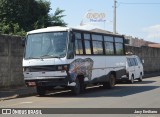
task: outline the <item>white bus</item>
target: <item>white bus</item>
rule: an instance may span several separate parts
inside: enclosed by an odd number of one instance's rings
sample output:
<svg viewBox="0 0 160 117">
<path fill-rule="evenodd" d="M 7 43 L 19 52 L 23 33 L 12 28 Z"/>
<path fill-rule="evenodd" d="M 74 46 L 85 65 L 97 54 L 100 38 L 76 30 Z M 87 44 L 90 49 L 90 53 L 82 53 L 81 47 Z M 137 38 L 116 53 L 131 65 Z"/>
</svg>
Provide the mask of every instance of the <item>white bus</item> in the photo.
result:
<svg viewBox="0 0 160 117">
<path fill-rule="evenodd" d="M 121 35 L 117 35 L 101 33 L 84 30 L 77 29 L 65 27 L 49 27 L 46 28 L 35 30 L 28 32 L 25 41 L 25 49 L 23 61 L 23 69 L 24 79 L 27 86 L 36 86 L 37 90 L 37 93 L 41 96 L 45 95 L 46 90 L 50 90 L 55 87 L 59 86 L 71 89 L 73 93 L 77 95 L 86 88 L 85 87 L 91 84 L 102 84 L 106 88 L 112 88 L 116 85 L 116 81 L 124 78 L 133 82 L 133 80 L 140 77 L 140 75 L 143 76 L 143 71 L 140 72 L 139 75 L 129 74 L 131 73 L 128 68 L 133 67 L 131 63 L 128 66 L 127 57 L 125 54 L 124 37 Z M 136 63 L 132 64 L 136 66 Z"/>
</svg>

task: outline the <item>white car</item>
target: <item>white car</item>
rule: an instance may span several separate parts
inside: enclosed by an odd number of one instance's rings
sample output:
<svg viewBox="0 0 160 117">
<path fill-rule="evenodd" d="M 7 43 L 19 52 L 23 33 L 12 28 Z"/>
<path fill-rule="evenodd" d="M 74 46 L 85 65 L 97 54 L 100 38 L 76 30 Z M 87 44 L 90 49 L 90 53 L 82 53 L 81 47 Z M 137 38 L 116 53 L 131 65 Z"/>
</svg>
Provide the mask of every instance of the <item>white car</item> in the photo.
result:
<svg viewBox="0 0 160 117">
<path fill-rule="evenodd" d="M 130 56 L 127 56 L 126 59 L 127 59 L 126 64 L 126 68 L 128 80 L 131 82 L 129 83 L 134 83 L 134 80 L 139 80 L 137 81 L 141 82 L 144 74 L 143 67 L 142 63 L 138 56 L 134 55 Z"/>
</svg>

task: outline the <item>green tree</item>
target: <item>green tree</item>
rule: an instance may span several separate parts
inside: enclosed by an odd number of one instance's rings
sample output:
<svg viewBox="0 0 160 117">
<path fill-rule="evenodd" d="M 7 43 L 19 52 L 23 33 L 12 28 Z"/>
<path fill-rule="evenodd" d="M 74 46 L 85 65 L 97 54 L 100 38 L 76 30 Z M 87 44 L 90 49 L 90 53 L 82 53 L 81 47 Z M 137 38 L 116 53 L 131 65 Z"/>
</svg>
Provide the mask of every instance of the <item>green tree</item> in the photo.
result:
<svg viewBox="0 0 160 117">
<path fill-rule="evenodd" d="M 53 17 L 49 15 L 49 11 L 51 10 L 49 1 L 41 0 L 0 0 L 0 31 L 3 33 L 8 34 L 25 35 L 25 32 L 32 30 L 49 26 L 55 26 L 59 25 L 60 26 L 64 26 L 65 22 L 61 19 L 65 16 L 61 14 L 65 11 L 59 9 L 60 11 L 61 12 L 57 14 L 55 11 L 55 13 L 58 18 L 57 19 L 59 18 L 59 20 L 57 20 L 56 19 L 56 17 L 53 18 Z M 63 17 L 58 17 L 61 16 Z M 57 21 L 53 21 L 55 20 Z M 57 22 L 58 21 L 60 22 Z"/>
<path fill-rule="evenodd" d="M 66 10 L 62 10 L 58 8 L 57 8 L 53 16 L 49 16 L 51 17 L 50 20 L 52 26 L 67 26 L 67 22 L 66 24 L 62 18 L 67 15 L 63 15 L 63 12 Z"/>
</svg>

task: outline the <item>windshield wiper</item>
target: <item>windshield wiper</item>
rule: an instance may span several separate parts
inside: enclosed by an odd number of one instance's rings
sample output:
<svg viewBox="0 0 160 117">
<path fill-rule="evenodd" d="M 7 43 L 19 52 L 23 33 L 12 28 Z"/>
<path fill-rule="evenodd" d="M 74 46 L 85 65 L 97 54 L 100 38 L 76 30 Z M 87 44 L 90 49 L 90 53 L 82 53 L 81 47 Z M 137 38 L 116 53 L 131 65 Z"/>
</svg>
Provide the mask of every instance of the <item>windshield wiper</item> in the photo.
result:
<svg viewBox="0 0 160 117">
<path fill-rule="evenodd" d="M 38 59 L 40 58 L 31 57 L 29 57 L 27 58 L 25 59 Z"/>
<path fill-rule="evenodd" d="M 53 58 L 59 58 L 60 59 L 62 57 L 58 56 L 54 56 Z"/>
<path fill-rule="evenodd" d="M 48 55 L 44 55 L 39 58 L 60 58 L 58 59 L 62 58 L 60 56 Z"/>
<path fill-rule="evenodd" d="M 51 55 L 42 55 L 44 56 L 40 56 L 40 58 L 49 57 L 51 57 Z"/>
</svg>

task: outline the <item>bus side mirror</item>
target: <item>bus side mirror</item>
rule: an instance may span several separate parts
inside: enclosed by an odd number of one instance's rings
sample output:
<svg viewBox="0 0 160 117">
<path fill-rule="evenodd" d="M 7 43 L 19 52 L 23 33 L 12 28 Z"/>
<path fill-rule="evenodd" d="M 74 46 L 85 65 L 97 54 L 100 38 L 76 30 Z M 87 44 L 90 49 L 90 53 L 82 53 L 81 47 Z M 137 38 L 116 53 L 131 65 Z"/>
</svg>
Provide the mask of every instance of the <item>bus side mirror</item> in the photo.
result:
<svg viewBox="0 0 160 117">
<path fill-rule="evenodd" d="M 67 60 L 68 59 L 73 59 L 74 57 L 74 50 L 73 52 L 72 50 L 68 52 Z"/>
<path fill-rule="evenodd" d="M 26 38 L 23 38 L 22 41 L 22 47 L 25 47 Z"/>
<path fill-rule="evenodd" d="M 144 60 L 142 60 L 143 65 L 144 64 Z"/>
</svg>

